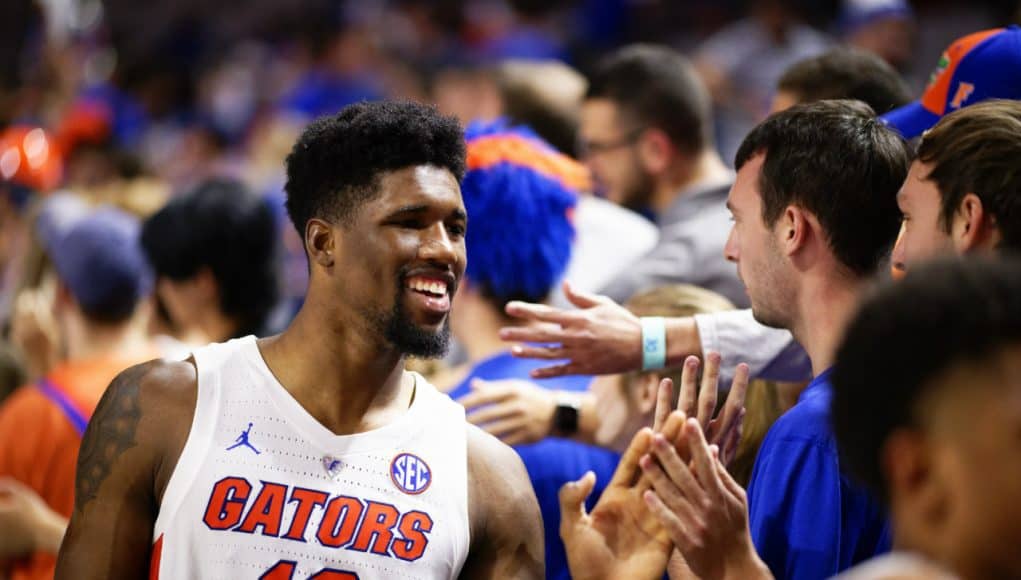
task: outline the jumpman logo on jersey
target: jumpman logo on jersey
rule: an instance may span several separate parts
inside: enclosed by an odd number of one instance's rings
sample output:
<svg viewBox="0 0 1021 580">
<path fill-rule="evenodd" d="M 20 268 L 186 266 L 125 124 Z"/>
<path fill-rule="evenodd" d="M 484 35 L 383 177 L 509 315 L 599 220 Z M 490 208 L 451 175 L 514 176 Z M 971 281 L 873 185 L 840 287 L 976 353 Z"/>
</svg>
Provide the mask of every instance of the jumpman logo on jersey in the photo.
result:
<svg viewBox="0 0 1021 580">
<path fill-rule="evenodd" d="M 248 447 L 257 454 L 261 454 L 262 453 L 249 442 L 249 434 L 253 425 L 250 421 L 248 425 L 247 429 L 242 432 L 235 441 L 236 442 L 225 450 L 229 451 L 242 446 Z"/>
</svg>

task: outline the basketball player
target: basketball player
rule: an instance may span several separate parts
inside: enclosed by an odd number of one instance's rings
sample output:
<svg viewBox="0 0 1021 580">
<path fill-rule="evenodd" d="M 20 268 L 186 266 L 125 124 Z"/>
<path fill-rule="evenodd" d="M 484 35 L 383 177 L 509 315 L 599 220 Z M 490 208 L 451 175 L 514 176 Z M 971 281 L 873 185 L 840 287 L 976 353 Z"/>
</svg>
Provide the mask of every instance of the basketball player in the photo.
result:
<svg viewBox="0 0 1021 580">
<path fill-rule="evenodd" d="M 405 355 L 439 356 L 447 349 L 449 304 L 465 268 L 465 215 L 458 184 L 465 167 L 464 136 L 456 122 L 416 103 L 359 103 L 309 125 L 287 159 L 287 210 L 303 238 L 310 265 L 310 284 L 302 309 L 284 333 L 258 341 L 252 336 L 202 348 L 184 363 L 156 361 L 127 370 L 110 385 L 84 437 L 77 474 L 75 508 L 58 560 L 57 578 L 224 578 L 303 579 L 430 578 L 539 578 L 543 572 L 543 537 L 538 507 L 522 463 L 511 449 L 466 423 L 463 409 L 403 366 Z"/>
</svg>

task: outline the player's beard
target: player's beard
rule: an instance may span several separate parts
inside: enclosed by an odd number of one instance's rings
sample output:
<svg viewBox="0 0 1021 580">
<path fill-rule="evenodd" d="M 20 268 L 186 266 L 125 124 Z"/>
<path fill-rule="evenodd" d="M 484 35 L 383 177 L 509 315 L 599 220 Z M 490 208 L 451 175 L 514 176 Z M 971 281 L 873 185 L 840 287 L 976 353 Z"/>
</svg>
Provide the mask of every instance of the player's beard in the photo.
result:
<svg viewBox="0 0 1021 580">
<path fill-rule="evenodd" d="M 394 307 L 387 313 L 378 313 L 372 317 L 385 338 L 398 349 L 401 353 L 421 358 L 439 358 L 444 356 L 447 352 L 450 340 L 450 320 L 448 315 L 439 330 L 433 331 L 425 329 L 414 322 L 404 306 L 402 298 L 402 290 L 399 289 L 394 301 Z M 405 286 L 401 284 L 397 287 L 401 289 Z"/>
</svg>

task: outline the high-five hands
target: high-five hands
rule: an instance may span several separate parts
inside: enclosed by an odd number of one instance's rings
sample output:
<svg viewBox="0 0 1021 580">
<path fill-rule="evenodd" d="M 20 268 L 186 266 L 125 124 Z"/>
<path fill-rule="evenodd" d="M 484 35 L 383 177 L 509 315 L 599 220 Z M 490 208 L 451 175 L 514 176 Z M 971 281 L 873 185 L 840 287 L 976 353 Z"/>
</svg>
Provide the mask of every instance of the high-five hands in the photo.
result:
<svg viewBox="0 0 1021 580">
<path fill-rule="evenodd" d="M 584 503 L 595 483 L 595 476 L 590 472 L 577 481 L 566 484 L 560 491 L 561 517 L 561 537 L 565 546 L 572 577 L 582 580 L 600 580 L 612 578 L 626 578 L 638 580 L 662 578 L 674 546 L 672 540 L 658 517 L 651 513 L 643 494 L 651 489 L 649 479 L 643 478 L 639 464 L 640 458 L 651 452 L 652 431 L 645 427 L 634 436 L 610 482 L 590 514 L 586 512 Z M 661 436 L 673 441 L 681 435 L 684 420 L 684 414 L 677 412 L 669 416 L 665 422 Z"/>
<path fill-rule="evenodd" d="M 703 580 L 718 579 L 758 579 L 773 578 L 757 555 L 749 531 L 746 493 L 731 477 L 719 459 L 717 446 L 708 444 L 699 423 L 694 419 L 686 419 L 681 439 L 685 443 L 681 452 L 663 435 L 654 435 L 651 454 L 644 455 L 640 461 L 643 472 L 654 488 L 644 492 L 643 498 L 664 527 L 692 573 Z"/>
<path fill-rule="evenodd" d="M 721 360 L 719 353 L 708 352 L 700 388 L 697 384 L 700 362 L 697 357 L 689 356 L 685 361 L 682 373 L 680 391 L 677 399 L 676 410 L 680 411 L 687 417 L 694 418 L 701 427 L 708 442 L 719 447 L 721 462 L 726 466 L 732 460 L 740 441 L 745 410 L 744 405 L 749 379 L 749 370 L 746 364 L 738 365 L 726 402 L 718 414 L 714 417 L 718 396 L 719 371 Z M 653 432 L 660 432 L 673 408 L 672 402 L 673 386 L 671 379 L 663 379 L 658 388 Z"/>
<path fill-rule="evenodd" d="M 640 462 L 645 479 L 654 486 L 643 497 L 669 533 L 677 549 L 671 557 L 669 571 L 672 578 L 722 578 L 724 573 L 739 572 L 750 578 L 768 577 L 768 569 L 750 567 L 748 561 L 759 562 L 749 535 L 741 536 L 734 530 L 736 526 L 747 531 L 747 504 L 743 490 L 724 469 L 732 459 L 740 442 L 749 374 L 747 365 L 738 365 L 727 399 L 719 413 L 714 417 L 718 396 L 720 356 L 712 351 L 707 356 L 700 387 L 698 379 L 700 362 L 696 356 L 685 359 L 675 411 L 673 403 L 673 384 L 668 378 L 661 381 L 657 394 L 652 452 L 643 456 Z M 729 482 L 726 493 L 710 493 L 702 490 L 702 476 L 693 469 L 700 464 L 707 474 L 705 462 L 698 463 L 702 450 L 697 443 L 713 449 L 711 464 L 721 474 L 714 474 L 720 483 Z M 673 415 L 687 418 L 679 434 L 660 433 Z M 725 545 L 707 542 L 702 536 L 716 532 L 730 539 L 739 538 L 743 541 Z M 719 563 L 721 553 L 730 558 L 729 567 Z M 740 517 L 740 524 L 732 523 Z"/>
<path fill-rule="evenodd" d="M 724 465 L 732 458 L 740 439 L 748 377 L 748 365 L 739 365 L 726 402 L 714 417 L 718 394 L 720 356 L 709 352 L 700 386 L 698 381 L 699 359 L 690 356 L 685 362 L 675 409 L 672 380 L 664 379 L 659 386 L 653 430 L 643 429 L 634 437 L 610 483 L 591 513 L 585 513 L 584 502 L 596 483 L 592 473 L 561 488 L 561 532 L 573 577 L 589 580 L 620 577 L 660 579 L 670 563 L 670 573 L 703 578 L 771 578 L 768 570 L 756 555 L 748 527 L 747 499 L 744 491 L 728 474 Z"/>
</svg>

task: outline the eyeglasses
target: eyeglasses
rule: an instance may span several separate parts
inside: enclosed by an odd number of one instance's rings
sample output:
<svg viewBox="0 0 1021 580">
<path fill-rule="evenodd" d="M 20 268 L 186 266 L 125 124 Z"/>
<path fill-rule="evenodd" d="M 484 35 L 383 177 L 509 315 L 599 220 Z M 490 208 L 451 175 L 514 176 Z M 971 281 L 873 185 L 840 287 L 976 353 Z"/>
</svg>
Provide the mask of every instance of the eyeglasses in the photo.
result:
<svg viewBox="0 0 1021 580">
<path fill-rule="evenodd" d="M 621 137 L 615 140 L 609 141 L 589 141 L 579 138 L 576 147 L 579 158 L 584 158 L 591 155 L 596 155 L 631 145 L 637 141 L 638 139 L 647 128 L 643 126 L 634 129 L 626 133 Z"/>
</svg>

